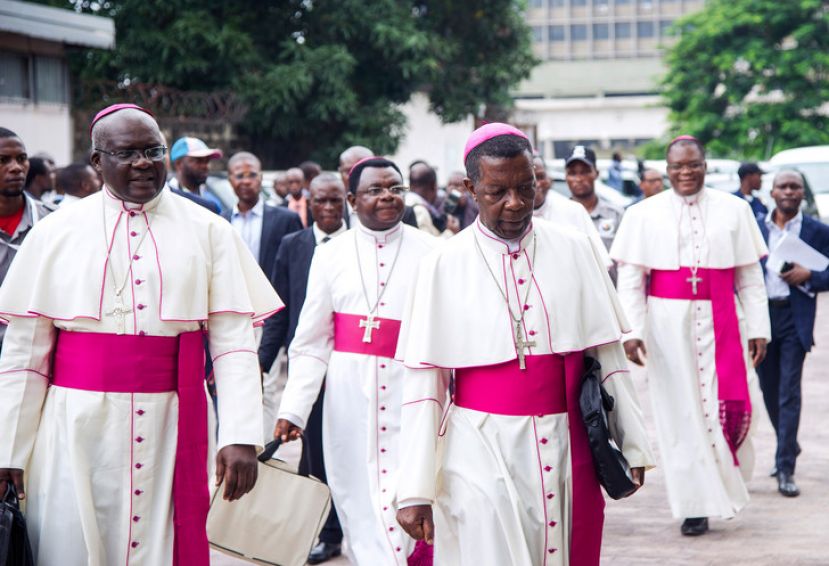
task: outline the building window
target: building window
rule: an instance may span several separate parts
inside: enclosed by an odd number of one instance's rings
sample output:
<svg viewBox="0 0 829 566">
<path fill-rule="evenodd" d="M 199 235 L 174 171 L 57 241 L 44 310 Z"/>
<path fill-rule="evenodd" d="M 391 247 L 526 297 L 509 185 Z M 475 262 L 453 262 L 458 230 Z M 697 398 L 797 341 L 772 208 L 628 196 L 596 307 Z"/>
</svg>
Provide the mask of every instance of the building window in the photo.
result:
<svg viewBox="0 0 829 566">
<path fill-rule="evenodd" d="M 627 22 L 618 22 L 614 24 L 615 37 L 618 39 L 626 39 L 632 37 L 631 23 Z"/>
<path fill-rule="evenodd" d="M 566 37 L 565 26 L 559 25 L 553 25 L 549 27 L 548 36 L 550 41 L 558 42 L 565 41 Z"/>
<path fill-rule="evenodd" d="M 65 67 L 62 60 L 54 57 L 36 56 L 34 59 L 36 101 L 40 103 L 67 103 L 67 85 Z"/>
<path fill-rule="evenodd" d="M 654 22 L 650 21 L 638 21 L 637 24 L 637 33 L 638 37 L 643 38 L 650 38 L 655 36 L 655 29 Z"/>
<path fill-rule="evenodd" d="M 575 7 L 586 6 L 587 4 L 587 0 L 571 0 L 571 6 Z"/>
<path fill-rule="evenodd" d="M 584 24 L 575 24 L 570 26 L 571 40 L 574 41 L 583 41 L 587 40 L 587 26 Z"/>
<path fill-rule="evenodd" d="M 543 42 L 543 26 L 532 26 L 532 36 L 534 42 Z"/>
<path fill-rule="evenodd" d="M 539 8 L 543 7 L 543 0 L 531 0 L 530 3 L 530 7 L 533 8 Z"/>
<path fill-rule="evenodd" d="M 565 4 L 565 0 L 550 0 L 550 5 L 555 8 L 558 7 L 563 7 Z"/>
<path fill-rule="evenodd" d="M 606 23 L 601 23 L 597 24 L 593 24 L 593 38 L 596 40 L 605 40 L 609 39 L 609 25 Z"/>
<path fill-rule="evenodd" d="M 670 27 L 674 24 L 674 20 L 659 20 L 659 28 L 660 36 L 669 36 L 674 34 L 669 31 Z"/>
<path fill-rule="evenodd" d="M 4 52 L 0 52 L 0 98 L 4 99 L 25 100 L 30 98 L 29 85 L 28 58 L 20 55 Z"/>
</svg>

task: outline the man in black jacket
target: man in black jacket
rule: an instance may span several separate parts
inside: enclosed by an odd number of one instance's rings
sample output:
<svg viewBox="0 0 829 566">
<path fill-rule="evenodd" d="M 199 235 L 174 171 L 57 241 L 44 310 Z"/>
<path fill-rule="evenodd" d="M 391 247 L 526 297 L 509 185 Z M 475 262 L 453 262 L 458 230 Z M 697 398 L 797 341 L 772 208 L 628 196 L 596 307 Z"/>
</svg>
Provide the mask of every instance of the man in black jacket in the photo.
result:
<svg viewBox="0 0 829 566">
<path fill-rule="evenodd" d="M 284 309 L 266 321 L 262 340 L 259 350 L 260 365 L 266 371 L 271 367 L 281 347 L 287 348 L 294 336 L 305 299 L 310 265 L 316 246 L 324 244 L 347 229 L 343 216 L 345 201 L 345 189 L 340 179 L 332 173 L 323 173 L 312 180 L 310 187 L 310 211 L 314 221 L 310 227 L 298 232 L 287 235 L 280 246 L 271 277 L 272 283 L 285 304 Z M 303 447 L 310 454 L 310 474 L 326 481 L 322 449 L 322 425 L 323 389 L 313 407 L 305 433 Z M 337 516 L 336 511 L 333 507 L 320 536 L 320 540 L 309 555 L 308 563 L 318 564 L 340 554 L 343 535 Z M 300 471 L 305 471 L 303 458 Z"/>
</svg>

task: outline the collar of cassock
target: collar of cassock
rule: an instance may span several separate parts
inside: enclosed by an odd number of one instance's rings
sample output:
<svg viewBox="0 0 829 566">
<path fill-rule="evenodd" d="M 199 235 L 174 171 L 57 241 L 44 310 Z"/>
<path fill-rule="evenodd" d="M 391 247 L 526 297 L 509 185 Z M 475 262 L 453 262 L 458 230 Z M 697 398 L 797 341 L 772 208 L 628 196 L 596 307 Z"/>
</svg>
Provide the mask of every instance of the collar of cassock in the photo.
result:
<svg viewBox="0 0 829 566">
<path fill-rule="evenodd" d="M 403 225 L 402 221 L 393 227 L 386 230 L 380 231 L 371 230 L 360 223 L 358 218 L 355 222 L 356 226 L 357 234 L 365 238 L 369 239 L 378 244 L 384 244 L 392 242 L 399 238 L 403 230 Z"/>
<path fill-rule="evenodd" d="M 130 211 L 147 212 L 152 210 L 157 206 L 164 194 L 169 190 L 165 187 L 151 200 L 146 203 L 141 204 L 129 202 L 118 198 L 108 186 L 104 185 L 103 191 L 104 195 L 104 201 L 107 207 L 121 211 Z"/>
<path fill-rule="evenodd" d="M 523 236 L 515 240 L 507 240 L 497 235 L 486 227 L 480 220 L 479 216 L 475 223 L 476 228 L 478 232 L 476 235 L 483 249 L 489 249 L 497 253 L 504 254 L 517 253 L 523 251 L 532 242 L 533 226 L 532 221 L 528 226 Z"/>
<path fill-rule="evenodd" d="M 694 194 L 689 196 L 685 196 L 681 195 L 674 190 L 670 190 L 675 200 L 679 202 L 679 204 L 686 204 L 690 205 L 703 201 L 706 191 L 705 187 L 702 187 L 698 192 Z"/>
</svg>

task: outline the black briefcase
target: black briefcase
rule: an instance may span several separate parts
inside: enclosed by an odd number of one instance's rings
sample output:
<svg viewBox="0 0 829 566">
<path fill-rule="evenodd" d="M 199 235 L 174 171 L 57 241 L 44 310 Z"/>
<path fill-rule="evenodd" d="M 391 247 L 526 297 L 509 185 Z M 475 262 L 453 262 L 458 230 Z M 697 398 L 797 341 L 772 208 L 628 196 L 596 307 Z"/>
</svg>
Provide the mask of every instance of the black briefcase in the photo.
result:
<svg viewBox="0 0 829 566">
<path fill-rule="evenodd" d="M 582 380 L 579 401 L 583 422 L 586 429 L 595 469 L 600 483 L 611 498 L 620 499 L 632 494 L 637 488 L 632 479 L 628 463 L 611 436 L 608 426 L 608 414 L 614 410 L 615 400 L 602 386 L 599 361 L 590 357 L 585 357 L 585 370 Z"/>
<path fill-rule="evenodd" d="M 34 566 L 34 562 L 25 522 L 23 515 L 19 507 L 19 503 L 16 491 L 10 480 L 7 489 L 0 504 L 0 566 Z"/>
</svg>

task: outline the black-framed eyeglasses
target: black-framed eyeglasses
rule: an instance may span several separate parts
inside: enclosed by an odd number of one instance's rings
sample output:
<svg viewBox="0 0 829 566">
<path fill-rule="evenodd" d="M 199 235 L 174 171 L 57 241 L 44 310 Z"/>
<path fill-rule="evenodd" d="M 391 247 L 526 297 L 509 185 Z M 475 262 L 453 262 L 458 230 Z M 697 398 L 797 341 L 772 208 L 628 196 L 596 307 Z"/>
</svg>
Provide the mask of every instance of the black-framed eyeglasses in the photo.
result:
<svg viewBox="0 0 829 566">
<path fill-rule="evenodd" d="M 386 190 L 395 196 L 403 196 L 409 189 L 409 187 L 402 185 L 396 185 L 391 187 L 387 187 L 371 186 L 364 190 L 360 191 L 361 193 L 371 197 L 380 197 Z"/>
<path fill-rule="evenodd" d="M 682 171 L 687 170 L 691 172 L 695 172 L 702 171 L 705 167 L 705 162 L 698 161 L 696 162 L 673 164 L 669 164 L 665 167 L 667 171 L 677 173 Z"/>
<path fill-rule="evenodd" d="M 144 157 L 153 162 L 158 162 L 163 160 L 166 154 L 167 146 L 156 146 L 145 149 L 124 149 L 113 151 L 109 151 L 99 148 L 93 148 L 94 150 L 114 157 L 119 163 L 124 164 L 133 163 Z"/>
<path fill-rule="evenodd" d="M 233 179 L 237 181 L 241 181 L 247 179 L 255 180 L 260 177 L 260 172 L 255 172 L 251 171 L 246 173 L 237 173 L 232 175 Z"/>
</svg>

